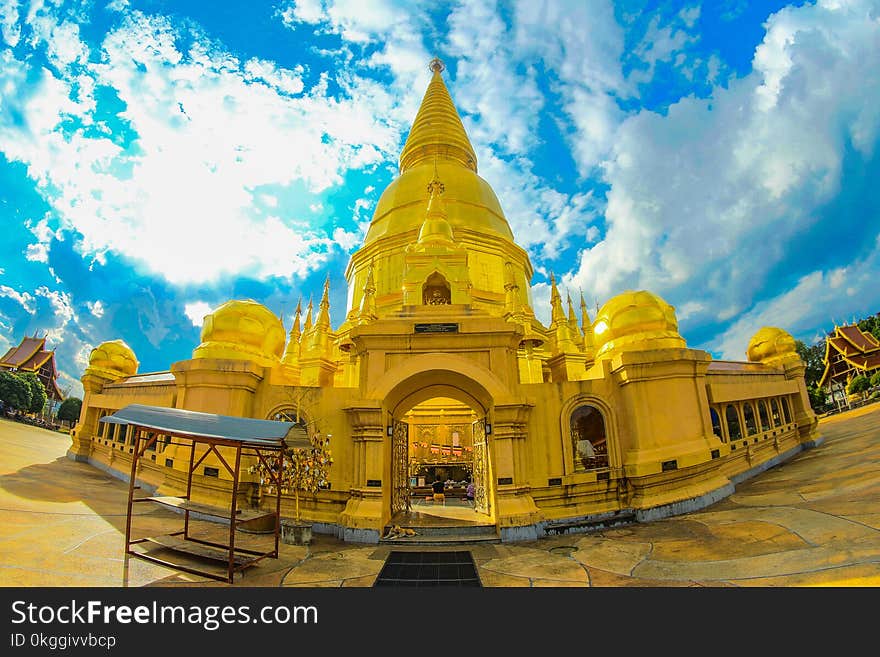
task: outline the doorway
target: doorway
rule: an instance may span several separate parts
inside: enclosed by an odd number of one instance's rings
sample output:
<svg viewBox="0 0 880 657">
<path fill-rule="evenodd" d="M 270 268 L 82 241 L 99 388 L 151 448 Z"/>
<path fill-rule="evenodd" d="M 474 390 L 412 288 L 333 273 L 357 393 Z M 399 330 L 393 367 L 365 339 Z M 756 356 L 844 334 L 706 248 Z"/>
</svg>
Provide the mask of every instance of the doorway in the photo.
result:
<svg viewBox="0 0 880 657">
<path fill-rule="evenodd" d="M 438 396 L 418 403 L 394 422 L 392 434 L 392 522 L 398 523 L 451 526 L 492 523 L 489 457 L 484 414 L 453 398 Z M 437 496 L 438 490 L 442 490 L 442 496 Z"/>
</svg>

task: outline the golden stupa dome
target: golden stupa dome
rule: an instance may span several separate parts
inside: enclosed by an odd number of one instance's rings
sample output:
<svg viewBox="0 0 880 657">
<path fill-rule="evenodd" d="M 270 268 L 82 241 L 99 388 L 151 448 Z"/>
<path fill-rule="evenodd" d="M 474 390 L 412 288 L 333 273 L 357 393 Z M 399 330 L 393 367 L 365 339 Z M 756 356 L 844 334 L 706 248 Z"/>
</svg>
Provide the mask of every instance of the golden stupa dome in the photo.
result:
<svg viewBox="0 0 880 657">
<path fill-rule="evenodd" d="M 131 376 L 137 373 L 139 363 L 133 351 L 124 341 L 118 339 L 101 343 L 90 352 L 89 363 L 85 371 L 84 375 L 94 375 L 114 379 Z"/>
<path fill-rule="evenodd" d="M 749 361 L 758 362 L 769 365 L 781 365 L 785 362 L 800 358 L 795 347 L 795 340 L 788 332 L 777 327 L 762 327 L 755 334 L 749 342 L 746 354 Z"/>
<path fill-rule="evenodd" d="M 623 351 L 636 351 L 671 348 L 686 348 L 685 340 L 679 335 L 674 308 L 660 297 L 650 292 L 643 291 L 627 291 L 612 298 L 600 309 L 593 324 L 593 330 L 597 359 Z"/>
<path fill-rule="evenodd" d="M 400 156 L 400 176 L 388 185 L 379 199 L 364 244 L 369 244 L 377 239 L 419 230 L 425 218 L 426 190 L 435 177 L 443 181 L 445 188 L 443 197 L 448 221 L 453 230 L 464 228 L 513 240 L 512 232 L 495 194 L 487 182 L 478 175 L 476 156 L 457 111 L 440 74 L 443 69 L 442 63 L 435 59 L 431 63 L 432 77 Z"/>
<path fill-rule="evenodd" d="M 205 317 L 201 334 L 201 344 L 192 352 L 193 359 L 212 358 L 238 360 L 250 360 L 264 366 L 272 366 L 278 363 L 283 351 L 286 335 L 280 318 L 262 304 L 250 299 L 227 301 Z"/>
</svg>

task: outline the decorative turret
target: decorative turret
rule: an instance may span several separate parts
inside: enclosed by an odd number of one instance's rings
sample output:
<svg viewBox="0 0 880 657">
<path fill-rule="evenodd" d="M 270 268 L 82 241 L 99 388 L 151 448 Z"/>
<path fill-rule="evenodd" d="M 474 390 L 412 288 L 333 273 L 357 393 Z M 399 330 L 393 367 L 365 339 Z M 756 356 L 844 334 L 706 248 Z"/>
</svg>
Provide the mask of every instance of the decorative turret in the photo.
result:
<svg viewBox="0 0 880 657">
<path fill-rule="evenodd" d="M 337 337 L 332 330 L 329 311 L 329 274 L 325 282 L 317 316 L 313 325 L 311 321 L 312 303 L 310 299 L 306 321 L 307 328 L 303 333 L 301 340 L 300 373 L 299 385 L 310 386 L 317 385 L 324 386 L 333 384 L 335 374 L 338 368 L 338 359 L 334 358 L 334 344 Z"/>
<path fill-rule="evenodd" d="M 567 316 L 563 307 L 562 299 L 557 287 L 555 276 L 551 272 L 551 320 L 550 331 L 554 337 L 552 354 L 572 354 L 580 351 L 574 341 L 572 335 L 570 317 Z M 572 311 L 570 300 L 569 297 L 569 305 Z"/>
<path fill-rule="evenodd" d="M 374 266 L 371 260 L 366 281 L 363 290 L 363 294 L 357 320 L 358 325 L 362 325 L 378 319 L 375 297 L 376 292 L 376 288 L 374 280 Z"/>
<path fill-rule="evenodd" d="M 101 343 L 90 352 L 88 365 L 83 376 L 95 376 L 105 379 L 116 380 L 135 375 L 138 369 L 139 363 L 132 349 L 123 340 L 114 340 Z"/>
<path fill-rule="evenodd" d="M 555 329 L 560 325 L 565 324 L 567 320 L 565 314 L 562 304 L 561 297 L 557 287 L 555 276 L 551 273 L 550 277 L 551 283 L 551 329 Z"/>
<path fill-rule="evenodd" d="M 426 216 L 418 234 L 418 245 L 432 244 L 452 245 L 454 241 L 453 230 L 447 219 L 447 214 L 441 196 L 445 190 L 443 183 L 438 179 L 435 166 L 435 175 L 428 186 L 429 198 Z"/>
<path fill-rule="evenodd" d="M 569 330 L 573 341 L 578 342 L 581 337 L 581 333 L 579 328 L 575 311 L 570 293 L 567 293 L 568 316 Z"/>
<path fill-rule="evenodd" d="M 329 311 L 330 304 L 329 301 L 329 293 L 330 279 L 328 274 L 325 281 L 322 297 L 319 306 L 319 312 L 315 324 L 316 328 L 324 329 L 329 331 L 331 326 Z"/>
<path fill-rule="evenodd" d="M 201 334 L 201 342 L 191 355 L 193 359 L 251 360 L 263 366 L 273 366 L 278 364 L 285 344 L 285 334 L 282 321 L 263 304 L 250 300 L 232 300 L 223 304 L 205 317 Z"/>
<path fill-rule="evenodd" d="M 761 327 L 750 340 L 746 353 L 748 360 L 776 367 L 784 367 L 790 364 L 799 364 L 801 359 L 796 350 L 794 338 L 788 332 L 776 327 Z"/>
<path fill-rule="evenodd" d="M 310 355 L 315 356 L 330 357 L 329 348 L 330 343 L 329 335 L 332 331 L 329 312 L 329 290 L 330 280 L 328 275 L 325 281 L 322 297 L 319 306 L 319 311 L 313 327 L 308 337 L 308 349 Z"/>
<path fill-rule="evenodd" d="M 307 311 L 306 318 L 303 329 L 303 335 L 307 335 L 311 333 L 313 322 L 313 302 L 310 294 L 309 302 L 307 307 Z"/>
<path fill-rule="evenodd" d="M 281 360 L 282 363 L 285 367 L 294 369 L 298 368 L 298 364 L 301 352 L 301 339 L 302 335 L 301 324 L 301 317 L 302 311 L 300 298 L 296 307 L 293 325 L 288 335 L 288 342 Z"/>
<path fill-rule="evenodd" d="M 581 325 L 583 333 L 583 340 L 584 348 L 588 358 L 592 358 L 594 350 L 594 338 L 592 325 L 589 316 L 587 306 L 582 292 L 580 296 L 581 320 Z"/>
<path fill-rule="evenodd" d="M 595 337 L 596 359 L 607 358 L 619 352 L 675 348 L 686 348 L 685 340 L 679 335 L 677 321 L 673 307 L 657 295 L 647 291 L 627 291 L 612 298 L 601 308 L 593 325 L 593 332 Z"/>
</svg>

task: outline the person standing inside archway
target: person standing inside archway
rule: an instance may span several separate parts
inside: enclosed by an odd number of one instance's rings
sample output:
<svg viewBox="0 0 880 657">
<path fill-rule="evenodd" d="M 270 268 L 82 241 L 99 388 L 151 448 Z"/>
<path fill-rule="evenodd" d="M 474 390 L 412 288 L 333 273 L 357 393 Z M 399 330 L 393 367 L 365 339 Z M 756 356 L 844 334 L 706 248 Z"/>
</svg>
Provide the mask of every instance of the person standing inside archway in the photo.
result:
<svg viewBox="0 0 880 657">
<path fill-rule="evenodd" d="M 432 483 L 433 499 L 434 502 L 442 502 L 445 506 L 445 495 L 444 493 L 445 485 L 444 481 L 439 478 Z"/>
</svg>

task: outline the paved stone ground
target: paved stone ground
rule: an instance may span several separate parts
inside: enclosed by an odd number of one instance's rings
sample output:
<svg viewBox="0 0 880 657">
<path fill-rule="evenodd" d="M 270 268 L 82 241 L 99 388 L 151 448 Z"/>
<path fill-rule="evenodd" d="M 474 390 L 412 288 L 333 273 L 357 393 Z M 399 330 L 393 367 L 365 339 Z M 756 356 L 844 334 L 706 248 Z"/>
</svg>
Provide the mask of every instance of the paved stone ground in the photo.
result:
<svg viewBox="0 0 880 657">
<path fill-rule="evenodd" d="M 820 429 L 826 443 L 740 485 L 732 496 L 707 509 L 675 518 L 597 532 L 556 536 L 529 543 L 482 545 L 470 548 L 484 586 L 494 587 L 869 586 L 880 586 L 880 408 L 879 404 L 821 420 Z M 227 584 L 170 570 L 138 559 L 123 558 L 127 485 L 102 471 L 65 458 L 68 436 L 0 419 L 0 586 L 223 586 Z M 279 560 L 266 559 L 236 580 L 234 586 L 297 587 L 371 587 L 393 545 L 351 545 L 318 534 L 310 547 L 282 545 Z M 136 508 L 135 534 L 159 533 L 180 525 L 180 517 L 169 511 Z M 206 522 L 199 528 L 210 534 L 224 529 Z"/>
</svg>

